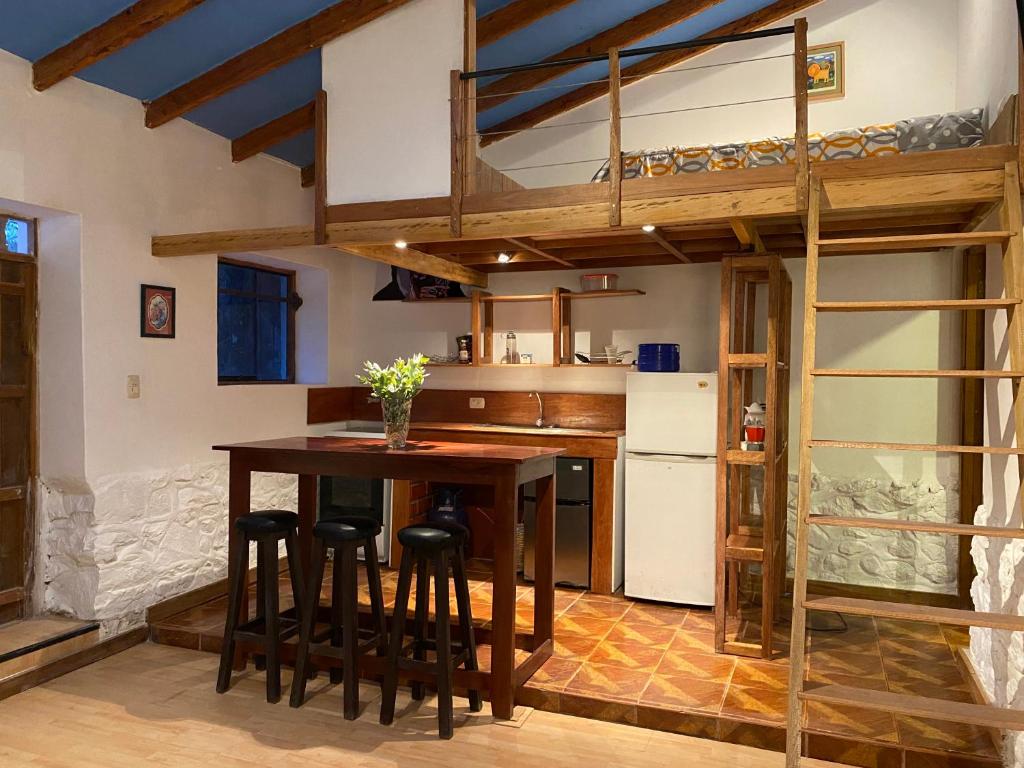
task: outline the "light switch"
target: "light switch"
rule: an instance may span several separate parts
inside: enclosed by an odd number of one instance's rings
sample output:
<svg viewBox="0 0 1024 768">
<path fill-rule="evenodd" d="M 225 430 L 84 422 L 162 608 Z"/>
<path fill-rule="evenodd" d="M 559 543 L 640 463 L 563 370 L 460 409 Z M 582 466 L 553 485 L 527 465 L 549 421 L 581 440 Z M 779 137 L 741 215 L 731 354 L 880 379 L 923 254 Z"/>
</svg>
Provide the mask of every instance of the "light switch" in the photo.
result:
<svg viewBox="0 0 1024 768">
<path fill-rule="evenodd" d="M 485 398 L 479 397 L 470 397 L 469 400 L 469 409 L 485 409 Z"/>
<path fill-rule="evenodd" d="M 141 381 L 139 375 L 129 375 L 127 378 L 127 397 L 130 399 L 139 399 L 141 396 Z"/>
</svg>

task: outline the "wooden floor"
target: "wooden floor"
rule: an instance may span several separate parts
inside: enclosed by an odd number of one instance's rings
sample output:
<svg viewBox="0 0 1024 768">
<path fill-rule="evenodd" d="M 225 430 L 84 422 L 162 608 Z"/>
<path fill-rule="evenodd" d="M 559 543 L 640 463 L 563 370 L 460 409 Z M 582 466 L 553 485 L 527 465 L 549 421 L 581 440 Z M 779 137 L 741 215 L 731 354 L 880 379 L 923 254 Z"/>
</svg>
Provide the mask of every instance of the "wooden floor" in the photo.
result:
<svg viewBox="0 0 1024 768">
<path fill-rule="evenodd" d="M 17 674 L 34 667 L 43 665 L 95 644 L 98 637 L 98 626 L 93 623 L 58 617 L 37 617 L 17 620 L 0 625 L 0 680 Z"/>
<path fill-rule="evenodd" d="M 367 685 L 360 719 L 347 723 L 340 714 L 340 692 L 321 676 L 310 685 L 313 696 L 302 709 L 290 709 L 285 700 L 273 706 L 265 702 L 262 676 L 254 672 L 240 677 L 226 696 L 214 693 L 217 660 L 215 655 L 145 643 L 0 703 L 0 764 L 7 766 L 60 766 L 122 768 L 142 766 L 364 766 L 435 766 L 464 765 L 550 768 L 561 765 L 630 767 L 684 765 L 694 768 L 780 768 L 785 758 L 779 753 L 517 707 L 517 721 L 498 725 L 485 713 L 470 715 L 466 700 L 456 699 L 457 730 L 451 742 L 438 741 L 434 732 L 436 712 L 430 699 L 416 705 L 400 692 L 396 724 L 388 728 L 377 724 L 378 688 Z"/>
</svg>

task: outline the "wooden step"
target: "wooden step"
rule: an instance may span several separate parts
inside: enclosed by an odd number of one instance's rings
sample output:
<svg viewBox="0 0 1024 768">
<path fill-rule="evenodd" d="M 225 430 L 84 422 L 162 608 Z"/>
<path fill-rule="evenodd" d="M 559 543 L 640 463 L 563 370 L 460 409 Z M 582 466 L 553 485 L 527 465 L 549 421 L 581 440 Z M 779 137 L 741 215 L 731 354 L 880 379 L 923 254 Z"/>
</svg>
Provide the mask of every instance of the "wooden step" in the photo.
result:
<svg viewBox="0 0 1024 768">
<path fill-rule="evenodd" d="M 1009 309 L 1020 305 L 1021 299 L 964 299 L 960 300 L 917 300 L 895 301 L 854 301 L 814 302 L 814 308 L 820 312 L 859 312 L 904 311 L 955 310 L 986 310 Z"/>
<path fill-rule="evenodd" d="M 854 517 L 830 515 L 810 515 L 809 524 L 820 526 L 881 529 L 886 530 L 969 536 L 984 536 L 1004 538 L 1024 538 L 1024 528 L 1009 528 L 993 526 L 979 526 L 967 524 L 916 521 L 870 517 Z"/>
<path fill-rule="evenodd" d="M 765 463 L 765 453 L 762 451 L 747 451 L 735 449 L 731 449 L 726 452 L 726 460 L 729 464 L 752 465 L 759 465 Z"/>
<path fill-rule="evenodd" d="M 1009 455 L 1024 455 L 1024 449 L 987 446 L 975 446 L 905 443 L 848 441 L 830 440 L 812 440 L 807 443 L 811 448 L 840 448 L 888 451 L 913 451 L 943 453 Z"/>
<path fill-rule="evenodd" d="M 767 365 L 767 355 L 763 353 L 733 353 L 728 355 L 728 363 L 731 368 L 749 369 L 762 368 Z"/>
<path fill-rule="evenodd" d="M 810 685 L 806 690 L 797 693 L 801 700 L 891 713 L 1010 730 L 1024 730 L 1024 710 L 1010 709 L 992 706 L 957 702 L 839 685 Z"/>
<path fill-rule="evenodd" d="M 823 597 L 810 597 L 804 601 L 804 607 L 808 610 L 813 610 L 908 621 L 930 622 L 965 627 L 984 627 L 1012 631 L 1024 631 L 1024 616 L 1010 614 L 978 612 L 966 610 L 882 601 L 839 596 L 827 596 Z"/>
<path fill-rule="evenodd" d="M 93 645 L 98 641 L 99 627 L 98 623 L 77 621 L 60 617 L 40 617 L 18 620 L 0 626 L 0 680 L 43 666 L 63 657 Z"/>
<path fill-rule="evenodd" d="M 726 550 L 726 559 L 748 562 L 762 562 L 764 556 L 763 537 L 759 535 L 753 535 L 735 533 L 727 535 Z"/>
<path fill-rule="evenodd" d="M 990 232 L 972 232 L 908 235 L 880 237 L 866 237 L 818 240 L 819 255 L 858 254 L 918 251 L 928 251 L 945 248 L 991 244 L 1003 244 L 1013 235 L 1009 231 L 992 231 Z"/>
<path fill-rule="evenodd" d="M 945 378 L 968 379 L 1019 379 L 1024 378 L 1024 371 L 974 370 L 916 370 L 894 369 L 813 369 L 810 375 L 820 377 L 861 378 Z"/>
</svg>

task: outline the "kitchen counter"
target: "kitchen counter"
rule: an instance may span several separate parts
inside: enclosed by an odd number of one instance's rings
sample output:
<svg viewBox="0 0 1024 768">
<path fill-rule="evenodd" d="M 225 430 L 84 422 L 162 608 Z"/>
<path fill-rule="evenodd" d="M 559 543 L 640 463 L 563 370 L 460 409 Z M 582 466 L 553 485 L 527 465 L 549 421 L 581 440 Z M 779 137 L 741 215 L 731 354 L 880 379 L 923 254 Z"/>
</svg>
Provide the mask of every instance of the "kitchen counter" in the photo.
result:
<svg viewBox="0 0 1024 768">
<path fill-rule="evenodd" d="M 454 432 L 488 433 L 585 438 L 615 438 L 625 435 L 624 430 L 599 430 L 558 426 L 507 425 L 483 423 L 447 422 L 426 422 L 414 422 L 411 426 L 411 430 L 424 430 Z"/>
</svg>

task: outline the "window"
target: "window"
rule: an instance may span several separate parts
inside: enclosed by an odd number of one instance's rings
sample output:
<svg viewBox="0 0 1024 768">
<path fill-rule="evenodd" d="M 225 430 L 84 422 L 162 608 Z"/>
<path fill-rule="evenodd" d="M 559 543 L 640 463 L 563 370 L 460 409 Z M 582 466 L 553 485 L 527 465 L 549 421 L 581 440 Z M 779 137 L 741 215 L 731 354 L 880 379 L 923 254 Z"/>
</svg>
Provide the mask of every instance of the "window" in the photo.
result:
<svg viewBox="0 0 1024 768">
<path fill-rule="evenodd" d="M 32 255 L 34 251 L 35 230 L 33 221 L 13 217 L 0 213 L 0 224 L 3 228 L 3 240 L 0 244 L 0 251 L 5 251 L 13 254 Z"/>
<path fill-rule="evenodd" d="M 295 312 L 302 303 L 294 290 L 296 273 L 223 259 L 218 262 L 218 378 L 220 383 L 256 382 L 261 383 L 290 383 L 294 381 L 294 342 Z"/>
</svg>

